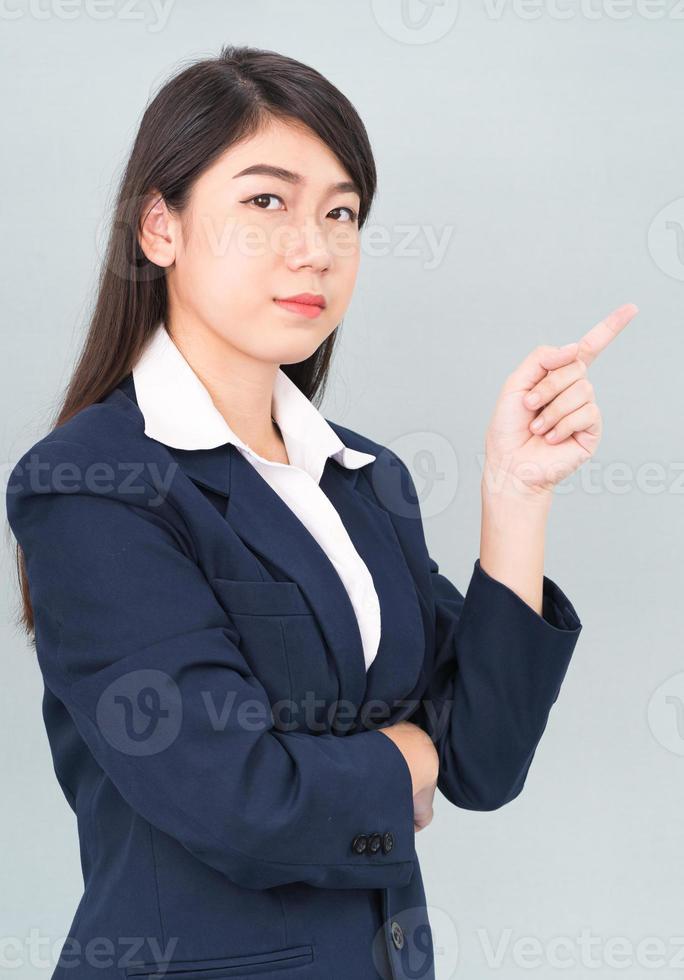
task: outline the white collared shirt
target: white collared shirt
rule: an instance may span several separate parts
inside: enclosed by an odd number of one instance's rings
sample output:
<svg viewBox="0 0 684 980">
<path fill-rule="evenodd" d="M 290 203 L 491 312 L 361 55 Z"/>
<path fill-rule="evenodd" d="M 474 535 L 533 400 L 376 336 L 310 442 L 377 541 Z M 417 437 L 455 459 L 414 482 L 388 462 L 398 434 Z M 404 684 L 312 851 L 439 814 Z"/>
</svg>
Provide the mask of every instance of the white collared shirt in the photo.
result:
<svg viewBox="0 0 684 980">
<path fill-rule="evenodd" d="M 355 548 L 334 506 L 319 485 L 327 457 L 332 457 L 347 468 L 357 468 L 373 461 L 376 456 L 346 447 L 318 410 L 281 369 L 277 371 L 273 387 L 272 414 L 280 429 L 290 462 L 286 464 L 266 459 L 255 452 L 235 434 L 214 404 L 209 392 L 160 322 L 132 370 L 138 404 L 145 421 L 145 434 L 168 446 L 188 450 L 213 448 L 231 442 L 238 449 L 296 515 L 320 545 L 335 568 L 348 594 L 356 615 L 363 646 L 367 670 L 377 654 L 381 626 L 379 601 L 370 572 Z"/>
</svg>

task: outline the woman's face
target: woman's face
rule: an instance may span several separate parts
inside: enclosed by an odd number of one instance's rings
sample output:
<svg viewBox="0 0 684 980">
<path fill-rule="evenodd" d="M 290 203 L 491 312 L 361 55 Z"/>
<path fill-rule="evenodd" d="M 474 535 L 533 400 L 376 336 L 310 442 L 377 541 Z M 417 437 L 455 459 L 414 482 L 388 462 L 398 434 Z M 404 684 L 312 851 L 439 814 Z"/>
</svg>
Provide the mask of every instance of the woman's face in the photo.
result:
<svg viewBox="0 0 684 980">
<path fill-rule="evenodd" d="M 355 189 L 333 186 L 352 180 L 330 149 L 312 132 L 298 123 L 273 121 L 256 135 L 228 150 L 195 182 L 188 209 L 181 220 L 172 215 L 173 262 L 168 267 L 169 322 L 200 323 L 249 356 L 274 363 L 296 363 L 309 357 L 338 325 L 350 303 L 359 264 L 360 240 L 357 219 L 361 197 Z M 313 319 L 277 304 L 276 300 L 303 293 L 322 294 L 326 307 Z M 266 166 L 291 172 L 298 178 L 244 171 Z"/>
</svg>

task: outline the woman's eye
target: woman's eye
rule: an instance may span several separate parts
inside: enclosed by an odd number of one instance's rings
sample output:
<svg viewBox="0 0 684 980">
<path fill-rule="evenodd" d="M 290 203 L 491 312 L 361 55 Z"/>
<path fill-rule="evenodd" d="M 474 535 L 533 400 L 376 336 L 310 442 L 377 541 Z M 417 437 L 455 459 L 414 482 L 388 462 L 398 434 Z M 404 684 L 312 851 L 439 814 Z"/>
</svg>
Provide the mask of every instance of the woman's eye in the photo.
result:
<svg viewBox="0 0 684 980">
<path fill-rule="evenodd" d="M 282 201 L 283 200 L 279 196 L 274 194 L 264 193 L 265 194 L 260 194 L 242 203 L 251 203 L 259 201 L 267 200 L 271 198 Z M 261 207 L 261 205 L 256 205 L 263 210 L 274 210 L 271 208 L 265 207 Z"/>
<path fill-rule="evenodd" d="M 353 222 L 357 220 L 358 215 L 356 211 L 349 207 L 344 206 L 334 209 L 334 211 L 347 211 L 349 214 L 348 222 Z"/>
</svg>

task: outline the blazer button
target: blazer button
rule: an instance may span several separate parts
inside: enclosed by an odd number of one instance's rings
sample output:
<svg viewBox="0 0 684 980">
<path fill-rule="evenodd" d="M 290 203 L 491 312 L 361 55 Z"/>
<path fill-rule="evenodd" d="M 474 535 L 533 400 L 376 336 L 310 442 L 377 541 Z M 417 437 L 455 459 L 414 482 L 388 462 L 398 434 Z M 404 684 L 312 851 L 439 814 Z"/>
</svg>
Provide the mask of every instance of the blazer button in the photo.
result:
<svg viewBox="0 0 684 980">
<path fill-rule="evenodd" d="M 392 849 L 394 842 L 393 836 L 391 832 L 387 832 L 383 835 L 382 842 L 383 851 L 385 854 L 389 853 Z"/>
<path fill-rule="evenodd" d="M 404 936 L 402 928 L 397 921 L 393 921 L 391 925 L 391 933 L 394 944 L 397 949 L 401 949 L 404 944 Z"/>
<path fill-rule="evenodd" d="M 353 839 L 352 844 L 352 848 L 355 853 L 361 854 L 365 852 L 366 850 L 368 840 L 367 836 L 363 834 L 359 834 Z"/>
<path fill-rule="evenodd" d="M 380 833 L 374 833 L 369 837 L 368 844 L 368 851 L 371 853 L 376 853 L 380 848 L 382 839 Z"/>
</svg>

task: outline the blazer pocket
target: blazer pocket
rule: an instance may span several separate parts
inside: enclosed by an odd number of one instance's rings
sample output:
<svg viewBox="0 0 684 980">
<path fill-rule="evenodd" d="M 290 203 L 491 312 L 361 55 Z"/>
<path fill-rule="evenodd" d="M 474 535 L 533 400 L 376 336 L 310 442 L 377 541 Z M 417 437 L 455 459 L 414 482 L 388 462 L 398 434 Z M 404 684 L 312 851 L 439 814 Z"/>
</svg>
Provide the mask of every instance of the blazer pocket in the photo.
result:
<svg viewBox="0 0 684 980">
<path fill-rule="evenodd" d="M 257 581 L 235 580 L 223 578 L 212 578 L 211 583 L 227 611 L 235 614 L 258 615 L 282 615 L 309 614 L 311 610 L 296 582 L 288 581 Z"/>
<path fill-rule="evenodd" d="M 340 698 L 340 683 L 318 622 L 297 583 L 290 581 L 251 581 L 211 578 L 211 583 L 219 601 L 231 616 L 239 637 L 240 649 L 250 669 L 266 691 L 273 713 L 275 727 L 291 731 L 317 733 L 329 730 L 329 706 Z"/>
<path fill-rule="evenodd" d="M 126 977 L 141 980 L 160 980 L 164 978 L 171 980 L 227 980 L 234 977 L 256 975 L 305 966 L 313 961 L 313 945 L 303 945 L 247 955 L 195 960 L 156 962 L 133 962 L 126 967 Z"/>
</svg>

